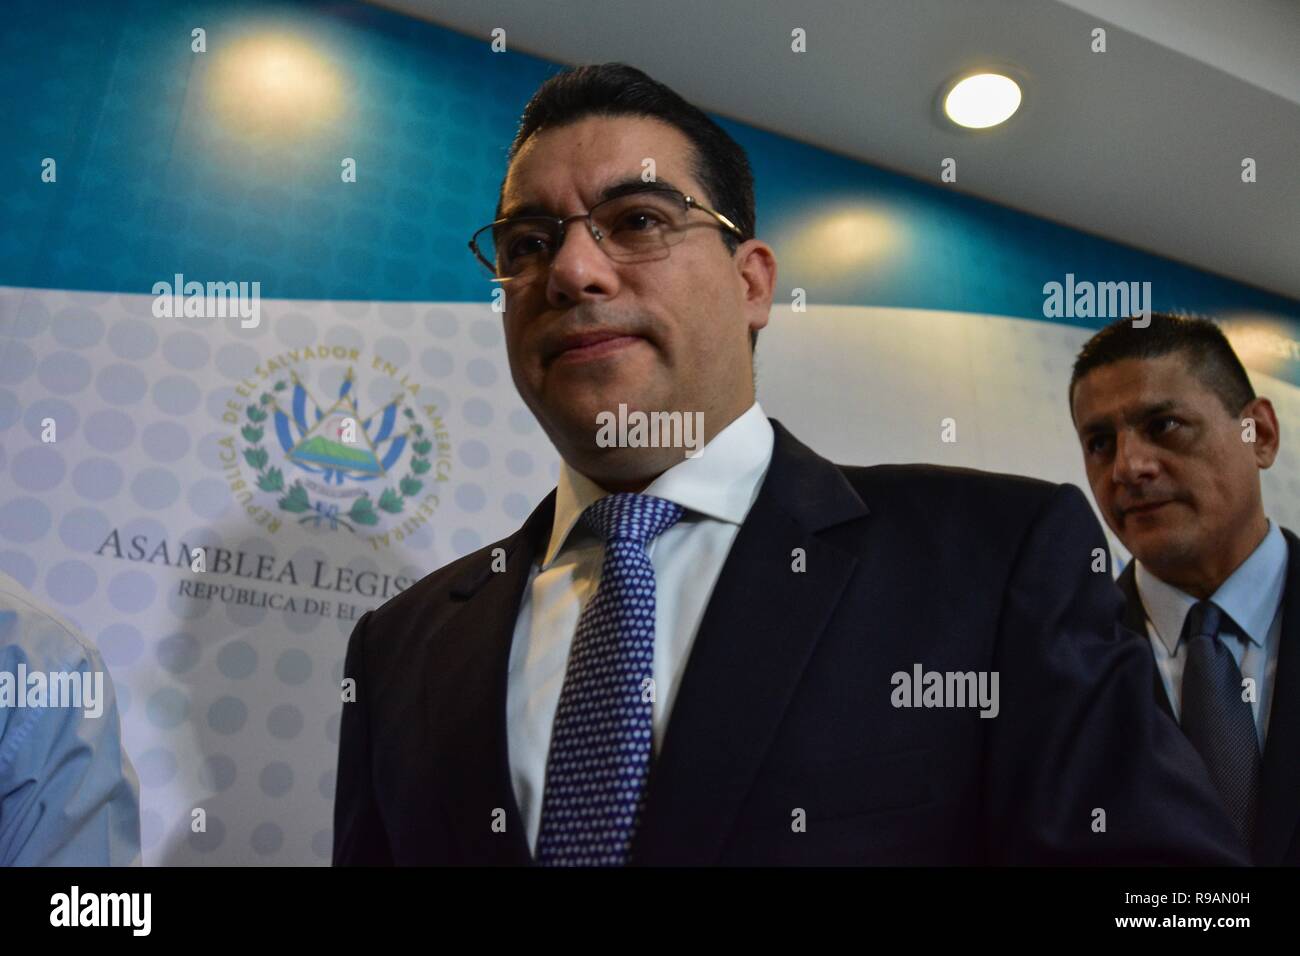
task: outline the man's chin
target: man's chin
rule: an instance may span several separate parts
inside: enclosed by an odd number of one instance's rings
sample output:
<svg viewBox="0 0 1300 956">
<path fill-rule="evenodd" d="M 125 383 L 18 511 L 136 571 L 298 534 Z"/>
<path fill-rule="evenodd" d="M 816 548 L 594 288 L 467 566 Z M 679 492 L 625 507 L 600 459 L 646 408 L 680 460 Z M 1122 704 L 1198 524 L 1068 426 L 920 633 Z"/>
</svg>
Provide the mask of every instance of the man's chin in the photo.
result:
<svg viewBox="0 0 1300 956">
<path fill-rule="evenodd" d="M 549 404 L 552 411 L 550 419 L 559 431 L 559 435 L 552 434 L 553 441 L 562 453 L 567 450 L 587 456 L 599 452 L 607 453 L 616 449 L 601 446 L 599 439 L 603 432 L 608 433 L 611 429 L 617 434 L 618 421 L 630 411 L 647 407 L 630 387 L 627 391 L 611 389 L 575 394 L 569 403 Z M 624 409 L 620 415 L 620 404 Z M 628 392 L 634 392 L 629 398 Z"/>
<path fill-rule="evenodd" d="M 1121 540 L 1136 559 L 1158 576 L 1161 568 L 1178 568 L 1195 558 L 1196 551 L 1194 542 L 1186 530 L 1176 527 L 1154 526 L 1127 529 Z"/>
<path fill-rule="evenodd" d="M 662 401 L 652 395 L 645 376 L 619 376 L 617 380 L 571 385 L 564 383 L 563 387 L 549 389 L 546 399 L 546 407 L 551 410 L 553 419 L 576 439 L 583 435 L 594 448 L 596 435 L 603 421 L 611 416 L 615 419 L 634 411 L 649 411 L 668 410 Z"/>
</svg>

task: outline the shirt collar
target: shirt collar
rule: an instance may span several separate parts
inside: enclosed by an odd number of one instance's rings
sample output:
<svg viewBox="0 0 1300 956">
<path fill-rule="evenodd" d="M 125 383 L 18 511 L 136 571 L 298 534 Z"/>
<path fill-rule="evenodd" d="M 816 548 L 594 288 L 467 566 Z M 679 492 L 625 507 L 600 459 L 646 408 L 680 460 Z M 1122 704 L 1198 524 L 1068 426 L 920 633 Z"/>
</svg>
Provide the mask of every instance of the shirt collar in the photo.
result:
<svg viewBox="0 0 1300 956">
<path fill-rule="evenodd" d="M 1210 598 L 1238 627 L 1249 641 L 1262 647 L 1283 598 L 1288 558 L 1287 545 L 1278 525 L 1270 521 L 1266 536 L 1253 552 L 1222 584 Z M 1147 615 L 1161 641 L 1172 655 L 1177 649 L 1186 615 L 1197 602 L 1196 598 L 1159 579 L 1138 561 L 1135 572 L 1135 582 Z"/>
<path fill-rule="evenodd" d="M 750 408 L 727 425 L 706 445 L 697 457 L 684 459 L 657 477 L 642 493 L 675 502 L 689 512 L 736 525 L 742 523 L 754 501 L 770 461 L 774 445 L 774 430 L 757 401 Z M 609 493 L 564 461 L 557 483 L 555 511 L 551 535 L 541 568 L 546 569 L 556 560 L 583 512 L 588 506 Z"/>
</svg>

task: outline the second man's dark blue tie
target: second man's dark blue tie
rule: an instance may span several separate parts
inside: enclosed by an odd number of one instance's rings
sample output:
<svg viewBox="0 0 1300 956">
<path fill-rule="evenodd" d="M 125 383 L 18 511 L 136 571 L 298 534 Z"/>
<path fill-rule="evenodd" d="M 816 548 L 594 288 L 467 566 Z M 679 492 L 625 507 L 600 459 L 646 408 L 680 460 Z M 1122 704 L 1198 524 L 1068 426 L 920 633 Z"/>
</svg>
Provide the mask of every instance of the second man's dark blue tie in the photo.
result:
<svg viewBox="0 0 1300 956">
<path fill-rule="evenodd" d="M 1212 601 L 1200 601 L 1188 613 L 1181 638 L 1188 643 L 1182 686 L 1181 724 L 1184 733 L 1201 755 L 1237 829 L 1249 847 L 1253 838 L 1262 762 L 1251 704 L 1244 698 L 1241 673 L 1231 652 L 1224 644 L 1221 633 L 1227 619 Z"/>
</svg>

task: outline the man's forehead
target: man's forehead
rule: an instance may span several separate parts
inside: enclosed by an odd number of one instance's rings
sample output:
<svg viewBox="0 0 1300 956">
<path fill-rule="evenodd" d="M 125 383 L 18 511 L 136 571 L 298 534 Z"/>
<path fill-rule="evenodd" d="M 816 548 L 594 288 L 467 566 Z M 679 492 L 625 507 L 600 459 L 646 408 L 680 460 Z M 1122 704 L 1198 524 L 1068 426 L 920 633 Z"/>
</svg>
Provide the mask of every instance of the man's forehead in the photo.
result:
<svg viewBox="0 0 1300 956">
<path fill-rule="evenodd" d="M 1113 397 L 1143 395 L 1181 393 L 1188 391 L 1199 391 L 1205 388 L 1189 366 L 1187 356 L 1177 353 L 1149 358 L 1127 358 L 1103 365 L 1088 372 L 1078 384 L 1076 393 L 1086 391 L 1098 396 L 1109 395 Z"/>
<path fill-rule="evenodd" d="M 1187 367 L 1181 356 L 1168 355 L 1147 359 L 1127 359 L 1101 366 L 1084 375 L 1075 388 L 1074 401 L 1081 429 L 1100 422 L 1134 421 L 1195 402 L 1197 395 L 1205 388 Z"/>
<path fill-rule="evenodd" d="M 558 214 L 555 203 L 570 203 L 574 194 L 592 202 L 604 191 L 634 176 L 641 177 L 647 168 L 645 160 L 653 161 L 654 180 L 688 192 L 698 191 L 692 173 L 692 147 L 686 136 L 670 124 L 652 117 L 622 116 L 590 116 L 571 123 L 542 130 L 529 137 L 512 162 L 503 185 L 501 206 L 504 211 L 520 205 L 543 206 Z"/>
</svg>

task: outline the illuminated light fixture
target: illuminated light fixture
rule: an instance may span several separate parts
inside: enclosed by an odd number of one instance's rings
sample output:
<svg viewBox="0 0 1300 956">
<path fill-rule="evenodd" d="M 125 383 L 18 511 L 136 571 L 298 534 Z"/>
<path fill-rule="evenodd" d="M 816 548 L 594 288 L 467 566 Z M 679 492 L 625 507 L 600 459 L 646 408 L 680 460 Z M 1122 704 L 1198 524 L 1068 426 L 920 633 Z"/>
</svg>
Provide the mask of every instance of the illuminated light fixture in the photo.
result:
<svg viewBox="0 0 1300 956">
<path fill-rule="evenodd" d="M 240 38 L 215 54 L 209 81 L 209 103 L 215 116 L 227 130 L 243 139 L 259 140 L 268 145 L 295 141 L 335 121 L 344 107 L 344 80 L 337 66 L 322 51 L 308 41 L 286 33 L 268 31 Z"/>
<path fill-rule="evenodd" d="M 1295 341 L 1293 333 L 1285 320 L 1274 314 L 1263 312 L 1228 312 L 1220 312 L 1216 318 L 1241 362 L 1249 369 L 1287 381 L 1291 374 L 1289 367 L 1300 353 L 1300 342 Z"/>
<path fill-rule="evenodd" d="M 987 72 L 964 77 L 953 85 L 943 100 L 943 112 L 954 124 L 971 129 L 985 129 L 1001 124 L 1015 114 L 1022 102 L 1022 93 L 1018 82 L 1003 74 Z"/>
<path fill-rule="evenodd" d="M 822 282 L 858 281 L 863 275 L 891 271 L 896 257 L 905 244 L 906 236 L 902 223 L 887 209 L 870 204 L 854 202 L 838 202 L 819 210 L 813 211 L 804 225 L 794 230 L 782 247 L 783 262 L 788 262 L 792 274 L 811 277 Z"/>
</svg>

